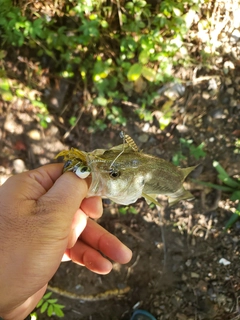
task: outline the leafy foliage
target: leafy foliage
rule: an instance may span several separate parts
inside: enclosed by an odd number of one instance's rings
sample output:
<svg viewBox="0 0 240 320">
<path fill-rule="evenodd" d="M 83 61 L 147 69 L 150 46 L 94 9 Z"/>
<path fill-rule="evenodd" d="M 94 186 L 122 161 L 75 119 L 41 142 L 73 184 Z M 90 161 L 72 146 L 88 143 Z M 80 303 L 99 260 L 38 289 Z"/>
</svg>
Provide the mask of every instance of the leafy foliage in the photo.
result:
<svg viewBox="0 0 240 320">
<path fill-rule="evenodd" d="M 187 59 L 186 55 L 187 51 L 184 41 L 187 31 L 186 15 L 189 10 L 197 12 L 201 0 L 166 0 L 150 5 L 146 0 L 137 0 L 122 2 L 106 2 L 95 0 L 84 1 L 80 0 L 72 0 L 65 3 L 59 0 L 48 4 L 52 11 L 42 9 L 36 4 L 31 3 L 14 6 L 10 0 L 2 0 L 2 9 L 0 13 L 0 37 L 4 45 L 19 47 L 25 46 L 35 51 L 40 60 L 47 56 L 59 71 L 59 74 L 80 79 L 83 85 L 91 89 L 92 103 L 96 106 L 106 108 L 107 118 L 110 122 L 125 125 L 125 118 L 121 115 L 109 116 L 109 110 L 114 110 L 117 101 L 129 99 L 133 95 L 142 110 L 138 111 L 141 118 L 145 113 L 145 107 L 150 108 L 148 97 L 149 88 L 158 88 L 160 84 L 172 78 L 172 70 L 175 65 L 184 64 Z M 136 94 L 133 84 L 141 78 L 145 83 L 146 89 Z M 179 60 L 179 52 L 184 52 L 184 61 Z"/>
<path fill-rule="evenodd" d="M 214 184 L 212 183 L 195 180 L 194 181 L 205 186 L 219 190 L 220 190 L 226 193 L 230 194 L 229 199 L 234 202 L 236 202 L 236 209 L 232 216 L 230 218 L 225 227 L 226 230 L 230 228 L 240 217 L 240 179 L 235 179 L 231 178 L 219 163 L 220 162 L 214 161 L 213 164 L 218 173 L 218 179 L 224 184 L 222 185 Z"/>
<path fill-rule="evenodd" d="M 137 209 L 133 206 L 125 206 L 123 207 L 119 207 L 118 209 L 120 214 L 125 215 L 128 213 L 135 214 L 139 213 L 138 212 Z"/>
<path fill-rule="evenodd" d="M 196 160 L 200 160 L 198 159 L 203 158 L 206 156 L 206 152 L 202 149 L 204 149 L 204 143 L 199 144 L 201 145 L 196 146 L 191 139 L 187 140 L 183 138 L 180 138 L 180 142 L 182 146 L 182 148 L 187 150 L 188 151 L 190 156 L 191 156 Z M 172 160 L 175 165 L 180 165 L 180 162 L 186 159 L 187 157 L 182 153 L 184 152 L 180 151 L 175 153 Z"/>
<path fill-rule="evenodd" d="M 58 301 L 57 299 L 53 299 L 51 298 L 52 292 L 47 292 L 39 302 L 36 307 L 36 308 L 40 310 L 40 313 L 46 313 L 48 317 L 52 317 L 50 316 L 55 315 L 60 318 L 63 317 L 64 317 L 64 312 L 61 310 L 66 306 L 61 305 L 56 302 Z"/>
<path fill-rule="evenodd" d="M 47 128 L 49 123 L 51 122 L 51 118 L 50 118 L 47 106 L 42 102 L 38 96 L 36 96 L 36 92 L 30 87 L 21 85 L 19 82 L 11 80 L 11 83 L 9 80 L 6 76 L 6 75 L 3 69 L 2 72 L 2 77 L 0 80 L 0 91 L 1 97 L 4 101 L 8 102 L 12 102 L 16 101 L 17 98 L 28 100 L 35 107 L 37 111 L 37 116 L 39 120 L 40 125 L 44 128 Z M 1 73 L 1 68 L 0 71 Z"/>
<path fill-rule="evenodd" d="M 240 154 L 240 139 L 236 139 L 235 144 L 235 148 L 234 153 L 239 154 Z"/>
</svg>

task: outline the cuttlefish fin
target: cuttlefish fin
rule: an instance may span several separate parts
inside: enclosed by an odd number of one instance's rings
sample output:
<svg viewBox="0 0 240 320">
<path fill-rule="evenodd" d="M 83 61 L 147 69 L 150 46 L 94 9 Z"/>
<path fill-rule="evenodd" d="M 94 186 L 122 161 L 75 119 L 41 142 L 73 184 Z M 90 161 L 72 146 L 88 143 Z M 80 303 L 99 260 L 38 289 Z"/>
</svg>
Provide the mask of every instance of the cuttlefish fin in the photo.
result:
<svg viewBox="0 0 240 320">
<path fill-rule="evenodd" d="M 117 151 L 122 152 L 122 151 L 126 152 L 133 151 L 133 149 L 126 143 L 122 144 L 121 144 L 113 147 L 108 150 L 115 151 Z"/>
<path fill-rule="evenodd" d="M 199 165 L 196 166 L 194 166 L 186 168 L 180 168 L 181 172 L 182 171 L 184 179 L 183 177 L 183 180 L 185 180 L 185 178 Z"/>
<path fill-rule="evenodd" d="M 184 200 L 190 200 L 194 199 L 194 196 L 191 194 L 192 193 L 186 190 L 183 187 L 181 188 L 176 192 L 174 197 L 169 196 L 168 198 L 169 206 L 172 206 L 179 202 L 179 201 Z"/>
<path fill-rule="evenodd" d="M 194 197 L 191 192 L 187 191 L 182 187 L 176 192 L 174 197 L 169 196 L 168 199 L 169 206 L 172 206 L 182 200 L 188 200 L 190 201 L 194 199 Z M 156 200 L 156 196 L 158 195 L 153 194 L 149 195 L 151 194 L 142 193 L 143 198 L 144 197 L 148 204 L 154 203 L 156 206 L 160 206 L 161 207 L 160 203 Z"/>
<path fill-rule="evenodd" d="M 168 198 L 169 206 L 173 206 L 174 205 L 180 201 L 183 200 L 190 200 L 194 199 L 194 196 L 188 191 L 183 188 L 185 187 L 182 187 L 174 193 L 174 196 L 169 196 Z M 183 168 L 179 169 L 182 171 L 183 175 L 183 179 L 182 181 L 186 180 L 184 179 L 198 166 L 191 166 L 193 167 Z"/>
<path fill-rule="evenodd" d="M 142 193 L 143 198 L 144 197 L 148 204 L 154 203 L 155 205 L 161 207 L 161 206 L 158 202 L 154 197 L 156 197 L 156 195 L 151 195 L 144 193 Z"/>
<path fill-rule="evenodd" d="M 96 149 L 93 151 L 88 153 L 88 154 L 96 156 L 100 156 L 104 154 L 107 150 L 108 149 Z"/>
</svg>

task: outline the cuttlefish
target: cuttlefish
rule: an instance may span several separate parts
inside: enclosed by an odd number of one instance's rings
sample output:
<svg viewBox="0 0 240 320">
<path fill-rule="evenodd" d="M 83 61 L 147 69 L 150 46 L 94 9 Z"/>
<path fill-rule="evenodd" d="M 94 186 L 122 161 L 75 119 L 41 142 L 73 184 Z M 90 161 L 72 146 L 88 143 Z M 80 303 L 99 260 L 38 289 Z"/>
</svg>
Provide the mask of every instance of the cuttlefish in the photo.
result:
<svg viewBox="0 0 240 320">
<path fill-rule="evenodd" d="M 152 155 L 146 154 L 139 150 L 137 146 L 131 137 L 121 132 L 121 136 L 123 139 L 123 143 L 109 149 L 97 149 L 91 152 L 86 152 L 73 148 L 60 152 L 55 158 L 63 157 L 65 162 L 63 172 L 72 171 L 79 177 L 83 179 L 90 177 L 91 181 L 87 197 L 100 196 L 103 198 L 108 198 L 119 204 L 126 205 L 136 202 L 138 198 L 143 197 L 150 203 L 160 205 L 156 199 L 157 195 L 166 195 L 168 198 L 169 205 L 173 205 L 182 200 L 189 200 L 194 198 L 192 194 L 183 187 L 184 180 L 195 167 L 180 168 L 165 160 Z"/>
</svg>

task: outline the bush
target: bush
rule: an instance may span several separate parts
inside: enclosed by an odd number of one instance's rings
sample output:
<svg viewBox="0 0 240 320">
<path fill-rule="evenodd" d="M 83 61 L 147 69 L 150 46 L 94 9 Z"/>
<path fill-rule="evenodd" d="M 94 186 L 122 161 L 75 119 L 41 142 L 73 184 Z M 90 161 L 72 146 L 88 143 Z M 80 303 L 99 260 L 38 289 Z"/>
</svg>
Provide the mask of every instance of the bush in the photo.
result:
<svg viewBox="0 0 240 320">
<path fill-rule="evenodd" d="M 41 62 L 41 57 L 46 56 L 50 57 L 60 75 L 70 78 L 75 77 L 90 90 L 93 104 L 105 108 L 116 101 L 129 99 L 132 95 L 143 110 L 139 115 L 144 118 L 144 108 L 152 105 L 155 95 L 149 95 L 148 91 L 154 92 L 162 83 L 172 79 L 173 67 L 187 61 L 187 50 L 184 44 L 184 38 L 187 32 L 186 13 L 190 10 L 198 11 L 198 0 L 179 1 L 175 0 L 166 0 L 151 4 L 144 0 L 140 0 L 108 2 L 96 0 L 74 0 L 63 2 L 59 1 L 40 3 L 21 1 L 18 6 L 13 6 L 12 1 L 2 0 L 0 16 L 0 37 L 5 46 L 11 45 L 17 47 L 26 46 L 33 49 Z M 143 83 L 135 95 L 134 85 L 141 78 Z M 122 123 L 121 117 L 113 115 L 111 120 Z M 180 59 L 184 55 L 184 61 Z"/>
</svg>

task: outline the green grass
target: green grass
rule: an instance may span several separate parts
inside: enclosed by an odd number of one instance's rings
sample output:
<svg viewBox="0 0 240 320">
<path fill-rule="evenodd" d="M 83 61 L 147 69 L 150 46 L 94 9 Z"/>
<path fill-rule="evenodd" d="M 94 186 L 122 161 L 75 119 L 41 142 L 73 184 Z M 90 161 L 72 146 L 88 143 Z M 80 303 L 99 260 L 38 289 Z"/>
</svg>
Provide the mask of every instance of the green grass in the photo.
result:
<svg viewBox="0 0 240 320">
<path fill-rule="evenodd" d="M 207 187 L 216 189 L 222 191 L 227 194 L 228 194 L 229 199 L 234 202 L 235 202 L 235 211 L 230 218 L 226 224 L 225 229 L 226 230 L 232 227 L 236 221 L 240 218 L 240 179 L 235 179 L 231 178 L 220 164 L 219 162 L 215 161 L 214 160 L 213 165 L 216 170 L 218 174 L 218 179 L 223 183 L 220 185 L 211 183 L 197 180 L 193 180 L 197 183 Z"/>
</svg>

